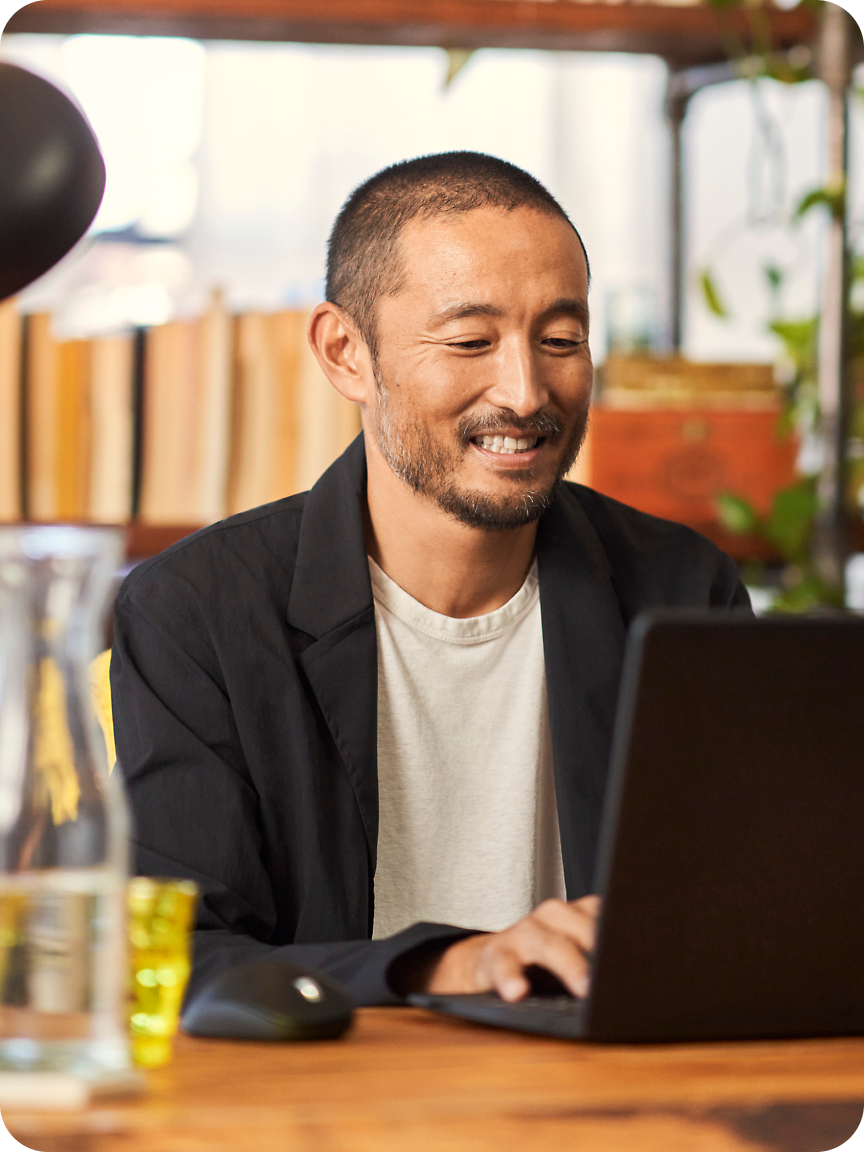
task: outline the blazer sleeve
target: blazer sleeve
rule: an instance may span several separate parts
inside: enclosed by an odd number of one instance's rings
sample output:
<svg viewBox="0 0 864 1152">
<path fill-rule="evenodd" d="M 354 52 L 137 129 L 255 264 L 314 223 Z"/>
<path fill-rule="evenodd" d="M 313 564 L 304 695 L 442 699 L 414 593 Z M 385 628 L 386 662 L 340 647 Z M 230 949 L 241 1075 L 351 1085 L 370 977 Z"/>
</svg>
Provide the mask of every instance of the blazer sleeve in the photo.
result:
<svg viewBox="0 0 864 1152">
<path fill-rule="evenodd" d="M 117 756 L 132 810 L 133 867 L 142 875 L 192 878 L 202 891 L 194 937 L 194 961 L 187 1002 L 211 976 L 231 964 L 272 956 L 325 970 L 346 985 L 358 1005 L 402 1003 L 387 978 L 392 967 L 413 952 L 443 947 L 471 933 L 446 925 L 419 924 L 383 941 L 358 940 L 315 944 L 272 945 L 267 942 L 276 919 L 271 884 L 259 854 L 260 838 L 256 822 L 257 794 L 245 764 L 218 658 L 192 605 L 194 599 L 178 587 L 168 601 L 153 586 L 158 582 L 146 579 L 123 588 L 115 604 L 111 680 Z"/>
<path fill-rule="evenodd" d="M 734 560 L 725 553 L 716 549 L 716 573 L 711 585 L 709 600 L 710 606 L 739 609 L 752 612 L 750 596 L 741 578 L 738 567 Z"/>
</svg>

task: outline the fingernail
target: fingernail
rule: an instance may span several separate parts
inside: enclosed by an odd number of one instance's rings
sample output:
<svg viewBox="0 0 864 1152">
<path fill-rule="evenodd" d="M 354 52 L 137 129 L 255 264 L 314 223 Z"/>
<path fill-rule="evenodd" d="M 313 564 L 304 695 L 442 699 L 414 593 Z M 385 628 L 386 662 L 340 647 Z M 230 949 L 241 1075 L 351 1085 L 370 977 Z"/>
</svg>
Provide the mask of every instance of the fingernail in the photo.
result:
<svg viewBox="0 0 864 1152">
<path fill-rule="evenodd" d="M 509 1000 L 515 1000 L 519 998 L 524 990 L 524 986 L 522 981 L 516 978 L 504 981 L 501 988 L 501 993 L 504 999 Z"/>
<path fill-rule="evenodd" d="M 589 990 L 589 978 L 586 976 L 576 981 L 576 995 L 582 998 L 587 997 Z"/>
</svg>

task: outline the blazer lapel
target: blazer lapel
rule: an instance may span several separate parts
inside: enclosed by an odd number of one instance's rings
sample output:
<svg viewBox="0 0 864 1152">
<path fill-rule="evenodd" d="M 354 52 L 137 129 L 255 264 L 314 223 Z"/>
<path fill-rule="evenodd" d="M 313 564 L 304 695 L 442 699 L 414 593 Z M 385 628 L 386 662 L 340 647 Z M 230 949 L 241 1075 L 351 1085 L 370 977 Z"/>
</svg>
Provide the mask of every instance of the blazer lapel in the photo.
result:
<svg viewBox="0 0 864 1152">
<path fill-rule="evenodd" d="M 374 874 L 378 829 L 377 736 L 377 646 L 373 602 L 363 527 L 366 473 L 364 444 L 362 434 L 321 478 L 307 496 L 300 529 L 297 557 L 287 613 L 289 626 L 314 638 L 298 657 L 337 748 L 347 768 L 365 830 L 370 860 L 370 875 Z"/>
<path fill-rule="evenodd" d="M 562 852 L 568 897 L 572 900 L 592 891 L 594 865 L 609 759 L 616 701 L 626 636 L 624 620 L 610 579 L 611 567 L 597 535 L 575 496 L 560 485 L 553 505 L 539 523 L 537 549 L 549 713 Z"/>
</svg>

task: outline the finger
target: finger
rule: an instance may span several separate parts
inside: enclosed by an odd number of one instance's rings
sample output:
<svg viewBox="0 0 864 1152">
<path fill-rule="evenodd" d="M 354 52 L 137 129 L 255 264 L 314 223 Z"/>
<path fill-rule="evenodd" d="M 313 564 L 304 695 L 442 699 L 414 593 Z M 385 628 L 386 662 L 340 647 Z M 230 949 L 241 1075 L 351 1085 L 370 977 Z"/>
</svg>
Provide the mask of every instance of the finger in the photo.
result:
<svg viewBox="0 0 864 1152">
<path fill-rule="evenodd" d="M 579 900 L 572 902 L 572 906 L 582 909 L 595 919 L 599 918 L 602 905 L 602 899 L 599 895 L 593 894 L 580 898 Z"/>
<path fill-rule="evenodd" d="M 517 953 L 499 943 L 498 945 L 491 949 L 487 961 L 488 978 L 492 988 L 506 1001 L 519 1001 L 530 991 L 530 984 L 524 973 L 522 964 Z"/>
<path fill-rule="evenodd" d="M 568 938 L 585 954 L 590 955 L 593 950 L 596 939 L 597 920 L 591 906 L 584 908 L 580 906 L 581 902 L 571 903 L 553 899 L 545 901 L 534 910 L 531 918 L 535 920 L 545 929 Z"/>
<path fill-rule="evenodd" d="M 514 931 L 510 946 L 515 953 L 523 969 L 533 964 L 545 968 L 561 980 L 573 995 L 583 997 L 588 994 L 589 980 L 588 958 L 577 942 L 565 935 L 546 928 L 536 920 L 523 922 L 518 933 Z"/>
</svg>

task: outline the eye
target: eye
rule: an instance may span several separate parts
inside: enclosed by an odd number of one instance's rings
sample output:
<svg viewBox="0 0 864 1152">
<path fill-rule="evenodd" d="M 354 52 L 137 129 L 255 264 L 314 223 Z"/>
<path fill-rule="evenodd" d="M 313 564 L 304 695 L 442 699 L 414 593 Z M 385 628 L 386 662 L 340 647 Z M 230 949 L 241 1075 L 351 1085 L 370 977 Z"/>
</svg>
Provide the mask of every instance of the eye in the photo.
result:
<svg viewBox="0 0 864 1152">
<path fill-rule="evenodd" d="M 460 342 L 448 342 L 447 346 L 455 348 L 459 348 L 471 351 L 480 350 L 490 346 L 490 341 L 479 339 Z"/>
<path fill-rule="evenodd" d="M 543 339 L 542 343 L 547 346 L 557 350 L 561 350 L 565 351 L 574 349 L 584 343 L 586 340 L 575 340 L 564 338 L 548 337 Z"/>
</svg>

